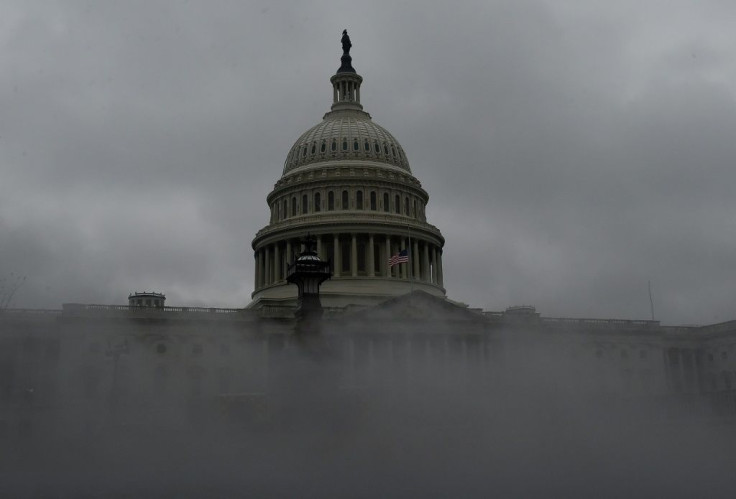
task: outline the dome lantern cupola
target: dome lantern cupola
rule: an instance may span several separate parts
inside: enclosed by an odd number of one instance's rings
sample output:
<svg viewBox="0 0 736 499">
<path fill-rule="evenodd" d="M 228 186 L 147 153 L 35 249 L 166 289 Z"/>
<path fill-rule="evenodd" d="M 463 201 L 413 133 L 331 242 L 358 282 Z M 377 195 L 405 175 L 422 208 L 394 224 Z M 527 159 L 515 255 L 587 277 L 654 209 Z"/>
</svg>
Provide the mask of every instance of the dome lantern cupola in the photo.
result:
<svg viewBox="0 0 736 499">
<path fill-rule="evenodd" d="M 344 30 L 342 38 L 343 54 L 341 58 L 341 65 L 336 74 L 330 78 L 333 86 L 333 103 L 331 109 L 334 111 L 345 109 L 349 109 L 362 110 L 363 108 L 360 102 L 360 86 L 363 79 L 355 70 L 352 66 L 352 57 L 348 54 L 352 45 L 346 29 Z"/>
</svg>

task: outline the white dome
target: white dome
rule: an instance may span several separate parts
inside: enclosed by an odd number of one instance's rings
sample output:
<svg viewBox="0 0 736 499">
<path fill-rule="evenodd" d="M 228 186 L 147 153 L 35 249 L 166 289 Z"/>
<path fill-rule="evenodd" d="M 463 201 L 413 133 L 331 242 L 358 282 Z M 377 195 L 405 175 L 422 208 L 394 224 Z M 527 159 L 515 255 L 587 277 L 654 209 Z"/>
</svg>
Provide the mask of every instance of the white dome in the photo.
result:
<svg viewBox="0 0 736 499">
<path fill-rule="evenodd" d="M 387 130 L 373 122 L 369 114 L 360 110 L 346 109 L 327 113 L 322 122 L 306 131 L 293 145 L 287 157 L 283 171 L 284 175 L 296 168 L 308 164 L 332 160 L 366 160 L 384 163 L 398 167 L 410 173 L 411 171 L 405 154 L 399 143 Z"/>
</svg>

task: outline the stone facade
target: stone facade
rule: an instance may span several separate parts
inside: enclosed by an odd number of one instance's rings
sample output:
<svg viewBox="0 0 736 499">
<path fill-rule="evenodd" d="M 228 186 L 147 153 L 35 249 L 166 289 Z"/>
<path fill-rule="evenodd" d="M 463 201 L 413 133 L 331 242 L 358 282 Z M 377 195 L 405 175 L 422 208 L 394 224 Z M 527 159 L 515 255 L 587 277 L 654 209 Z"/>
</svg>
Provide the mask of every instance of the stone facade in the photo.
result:
<svg viewBox="0 0 736 499">
<path fill-rule="evenodd" d="M 266 318 L 255 310 L 73 305 L 57 311 L 6 310 L 0 313 L 0 432 L 7 436 L 66 434 L 93 434 L 111 423 L 163 429 L 215 423 L 232 409 L 246 420 L 277 417 L 267 406 L 300 383 L 292 370 L 307 358 L 315 359 L 329 374 L 329 385 L 336 395 L 352 397 L 379 392 L 395 393 L 400 397 L 430 396 L 439 389 L 491 391 L 500 386 L 514 386 L 514 378 L 526 378 L 533 384 L 544 383 L 548 390 L 572 391 L 610 403 L 620 404 L 641 401 L 683 401 L 703 416 L 736 415 L 736 321 L 700 327 L 665 327 L 654 321 L 549 318 L 514 310 L 492 313 L 469 309 L 421 290 L 371 306 L 326 315 L 323 324 L 323 342 L 305 352 L 294 333 L 295 321 L 281 317 Z"/>
</svg>

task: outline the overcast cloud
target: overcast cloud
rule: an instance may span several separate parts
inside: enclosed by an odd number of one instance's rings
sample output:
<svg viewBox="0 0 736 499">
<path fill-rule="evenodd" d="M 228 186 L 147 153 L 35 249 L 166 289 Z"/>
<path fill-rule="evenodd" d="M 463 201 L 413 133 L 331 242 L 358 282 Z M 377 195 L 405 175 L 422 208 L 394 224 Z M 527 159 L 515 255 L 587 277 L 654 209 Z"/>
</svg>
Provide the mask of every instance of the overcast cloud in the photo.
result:
<svg viewBox="0 0 736 499">
<path fill-rule="evenodd" d="M 353 64 L 364 79 L 361 98 L 367 111 L 402 142 L 414 173 L 430 194 L 428 217 L 445 235 L 445 281 L 449 297 L 490 310 L 531 303 L 545 316 L 649 318 L 648 280 L 653 283 L 656 318 L 666 323 L 708 323 L 735 319 L 736 273 L 736 82 L 736 3 L 719 1 L 578 1 L 386 2 L 86 1 L 32 2 L 7 0 L 0 5 L 0 276 L 27 275 L 11 306 L 59 308 L 63 302 L 124 303 L 132 290 L 165 291 L 169 304 L 241 307 L 249 302 L 253 286 L 252 236 L 269 221 L 265 198 L 280 175 L 287 152 L 300 133 L 320 120 L 332 101 L 329 79 L 339 66 L 341 29 L 347 28 L 353 41 Z"/>
</svg>

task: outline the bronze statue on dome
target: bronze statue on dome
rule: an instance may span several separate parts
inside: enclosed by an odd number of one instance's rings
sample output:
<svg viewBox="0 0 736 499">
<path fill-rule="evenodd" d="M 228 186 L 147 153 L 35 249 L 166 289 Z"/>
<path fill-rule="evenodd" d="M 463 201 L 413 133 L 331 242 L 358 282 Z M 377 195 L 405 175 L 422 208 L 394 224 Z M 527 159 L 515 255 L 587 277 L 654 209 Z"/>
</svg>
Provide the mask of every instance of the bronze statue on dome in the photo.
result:
<svg viewBox="0 0 736 499">
<path fill-rule="evenodd" d="M 352 66 L 352 58 L 349 53 L 352 46 L 351 40 L 345 28 L 341 40 L 343 51 L 341 59 L 341 65 L 337 72 L 338 73 L 356 73 L 355 69 Z"/>
<path fill-rule="evenodd" d="M 344 30 L 343 31 L 343 35 L 341 39 L 342 46 L 344 55 L 349 55 L 350 50 L 352 46 L 352 44 L 346 29 Z"/>
</svg>

